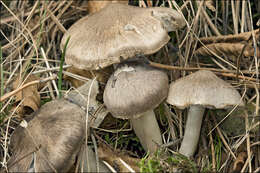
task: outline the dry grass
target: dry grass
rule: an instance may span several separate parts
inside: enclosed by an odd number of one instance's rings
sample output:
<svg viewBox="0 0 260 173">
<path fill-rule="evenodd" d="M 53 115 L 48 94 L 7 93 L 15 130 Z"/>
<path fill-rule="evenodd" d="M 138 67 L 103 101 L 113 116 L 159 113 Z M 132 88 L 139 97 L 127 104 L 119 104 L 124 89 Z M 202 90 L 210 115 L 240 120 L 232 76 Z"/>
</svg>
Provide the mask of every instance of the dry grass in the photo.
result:
<svg viewBox="0 0 260 173">
<path fill-rule="evenodd" d="M 218 112 L 208 112 L 205 119 L 200 142 L 201 144 L 194 160 L 199 168 L 209 168 L 213 170 L 224 172 L 237 171 L 255 172 L 260 169 L 259 103 L 259 58 L 256 53 L 249 57 L 232 58 L 225 54 L 218 54 L 213 52 L 213 56 L 203 57 L 194 55 L 197 45 L 202 44 L 200 37 L 218 36 L 241 33 L 257 29 L 256 24 L 260 16 L 259 1 L 246 1 L 242 0 L 230 1 L 195 1 L 169 1 L 163 4 L 155 0 L 154 6 L 163 5 L 175 8 L 182 12 L 186 19 L 187 25 L 185 29 L 172 34 L 172 39 L 167 47 L 163 48 L 160 52 L 149 57 L 152 61 L 176 67 L 164 67 L 172 70 L 168 71 L 170 82 L 189 74 L 192 70 L 207 69 L 214 71 L 220 77 L 236 87 L 247 106 L 240 114 L 244 119 L 243 124 L 245 130 L 241 134 L 229 135 L 218 125 L 232 114 L 232 118 L 236 118 L 233 112 L 225 112 L 225 118 L 221 121 L 213 118 Z M 43 86 L 40 92 L 42 103 L 58 97 L 57 80 L 45 81 L 55 77 L 59 68 L 61 53 L 59 44 L 64 33 L 74 22 L 87 14 L 87 1 L 34 1 L 15 0 L 11 1 L 1 1 L 0 22 L 0 42 L 2 54 L 1 61 L 1 84 L 0 125 L 1 139 L 0 154 L 1 166 L 4 167 L 11 154 L 8 149 L 8 142 L 11 134 L 21 119 L 16 111 L 22 102 L 15 107 L 13 94 L 9 93 L 17 91 L 10 86 L 16 78 L 21 77 L 21 85 L 28 75 L 34 74 L 41 78 L 38 82 L 44 81 Z M 186 113 L 163 103 L 156 112 L 163 132 L 163 139 L 166 144 L 183 136 Z M 129 125 L 124 121 L 116 120 L 120 123 L 108 123 L 109 116 L 100 129 L 96 129 L 97 135 L 104 137 L 108 134 L 112 146 L 124 150 L 129 150 L 142 158 L 143 151 L 138 146 L 137 151 L 130 147 L 118 144 L 126 142 L 119 140 L 119 134 L 131 136 L 132 132 L 127 129 Z M 259 46 L 260 39 L 252 32 L 252 45 L 255 51 Z M 168 149 L 177 151 L 178 144 L 173 145 L 166 145 Z M 69 89 L 69 83 L 63 82 L 63 92 Z M 172 45 L 180 47 L 177 53 L 171 50 Z M 239 156 L 241 152 L 246 153 L 246 157 Z M 146 6 L 145 2 L 141 1 L 140 6 Z M 22 90 L 23 86 L 17 89 Z"/>
</svg>

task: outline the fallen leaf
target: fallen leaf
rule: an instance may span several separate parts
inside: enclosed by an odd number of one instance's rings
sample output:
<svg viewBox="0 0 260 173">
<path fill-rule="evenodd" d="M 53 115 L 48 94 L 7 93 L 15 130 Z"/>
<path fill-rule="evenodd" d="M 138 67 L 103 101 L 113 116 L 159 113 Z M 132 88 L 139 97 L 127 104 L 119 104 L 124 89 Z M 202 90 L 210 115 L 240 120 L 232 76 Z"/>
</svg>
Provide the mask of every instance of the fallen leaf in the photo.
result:
<svg viewBox="0 0 260 173">
<path fill-rule="evenodd" d="M 203 1 L 205 2 L 205 6 L 212 11 L 215 12 L 216 10 L 214 6 L 214 4 L 213 0 L 205 0 L 207 1 Z"/>
<path fill-rule="evenodd" d="M 147 0 L 147 3 L 148 7 L 153 7 L 153 1 L 151 0 Z"/>
<path fill-rule="evenodd" d="M 20 106 L 17 110 L 17 113 L 22 116 L 25 114 L 28 114 L 39 109 L 40 105 L 40 95 L 38 91 L 40 85 L 36 84 L 23 89 L 16 94 L 15 95 L 15 105 L 19 105 L 18 104 L 21 100 L 22 102 Z M 32 81 L 38 80 L 39 79 L 38 77 L 34 75 L 29 75 L 23 83 L 23 85 Z M 13 89 L 15 89 L 19 87 L 22 82 L 21 78 L 18 78 L 14 81 L 13 85 Z"/>
<path fill-rule="evenodd" d="M 245 152 L 240 152 L 237 157 L 237 158 L 234 163 L 233 165 L 232 172 L 241 172 L 242 169 L 245 162 L 247 158 L 247 153 Z"/>
<path fill-rule="evenodd" d="M 218 55 L 221 56 L 224 54 L 232 58 L 236 58 L 240 56 L 241 52 L 243 52 L 243 56 L 248 57 L 253 57 L 254 55 L 254 48 L 252 36 L 252 32 L 247 32 L 243 33 L 239 33 L 241 34 L 223 36 L 213 37 L 206 37 L 200 38 L 200 42 L 197 47 L 197 48 L 194 53 L 197 55 L 209 56 L 213 56 L 215 54 L 211 53 L 213 52 Z M 258 29 L 254 31 L 256 36 L 256 40 L 260 42 L 260 33 L 259 29 Z M 256 55 L 259 59 L 260 56 L 260 48 L 258 47 L 257 46 Z M 202 42 L 204 45 L 206 46 L 202 46 Z"/>
<path fill-rule="evenodd" d="M 109 164 L 118 172 L 131 172 L 131 169 L 134 170 L 136 172 L 140 172 L 140 170 L 138 166 L 138 164 L 140 161 L 140 159 L 131 157 L 127 154 L 123 152 L 118 150 L 114 151 L 107 145 L 100 142 L 98 150 L 98 154 L 99 158 L 105 161 Z M 126 163 L 130 168 L 127 168 L 124 163 Z"/>
<path fill-rule="evenodd" d="M 110 3 L 115 3 L 115 2 L 117 3 L 128 4 L 128 1 L 126 0 L 107 0 L 103 1 L 99 0 L 90 0 L 92 1 L 88 1 L 88 8 L 89 14 L 90 14 L 100 11 L 100 9 L 104 8 L 104 7 Z"/>
<path fill-rule="evenodd" d="M 221 56 L 224 54 L 228 56 L 233 59 L 236 59 L 241 53 L 243 49 L 244 48 L 243 55 L 243 56 L 247 57 L 251 57 L 254 56 L 254 50 L 253 46 L 247 45 L 240 43 L 212 43 L 214 44 L 209 44 L 205 46 L 208 48 L 202 47 L 200 48 L 195 51 L 195 54 L 199 55 L 208 56 L 213 56 L 213 53 L 209 52 L 211 51 L 220 56 Z M 257 52 L 257 57 L 260 57 L 260 49 L 258 49 Z M 244 47 L 245 46 L 245 49 Z"/>
<path fill-rule="evenodd" d="M 205 44 L 220 43 L 224 43 L 222 42 L 229 43 L 238 43 L 242 41 L 247 41 L 251 36 L 252 32 L 250 31 L 251 32 L 246 32 L 233 35 L 233 34 L 221 36 L 205 37 L 200 38 L 200 41 L 198 45 L 198 48 L 202 46 L 201 42 L 202 43 L 204 44 L 207 45 Z M 256 37 L 258 37 L 259 39 L 260 31 L 259 29 L 258 29 L 254 30 L 254 31 L 256 35 Z"/>
</svg>

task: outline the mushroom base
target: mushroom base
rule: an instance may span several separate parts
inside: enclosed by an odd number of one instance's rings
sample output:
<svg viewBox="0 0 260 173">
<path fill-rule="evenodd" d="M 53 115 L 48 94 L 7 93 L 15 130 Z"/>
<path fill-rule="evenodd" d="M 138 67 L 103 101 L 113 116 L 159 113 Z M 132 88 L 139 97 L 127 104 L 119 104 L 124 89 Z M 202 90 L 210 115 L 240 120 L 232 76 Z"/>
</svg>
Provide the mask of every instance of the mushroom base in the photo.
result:
<svg viewBox="0 0 260 173">
<path fill-rule="evenodd" d="M 162 144 L 162 139 L 160 129 L 158 124 L 154 113 L 153 110 L 149 110 L 148 112 L 142 113 L 140 117 L 135 119 L 134 118 L 130 119 L 131 122 L 134 130 L 141 143 L 145 150 L 150 152 L 151 153 L 155 152 L 158 148 L 158 146 Z"/>
</svg>

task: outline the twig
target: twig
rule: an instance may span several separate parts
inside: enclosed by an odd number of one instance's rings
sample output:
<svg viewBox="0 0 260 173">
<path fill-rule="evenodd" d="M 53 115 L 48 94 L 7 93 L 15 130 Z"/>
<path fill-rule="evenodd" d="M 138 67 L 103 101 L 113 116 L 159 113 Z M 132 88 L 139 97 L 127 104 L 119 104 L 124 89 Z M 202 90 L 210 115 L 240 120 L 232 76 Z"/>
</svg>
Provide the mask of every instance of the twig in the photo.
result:
<svg viewBox="0 0 260 173">
<path fill-rule="evenodd" d="M 189 67 L 183 67 L 167 65 L 162 64 L 153 62 L 151 61 L 148 62 L 150 66 L 163 69 L 172 70 L 181 70 L 188 71 L 203 70 L 207 70 L 215 72 L 218 74 L 223 76 L 236 78 L 237 77 L 241 79 L 251 81 L 255 81 L 253 82 L 257 81 L 257 79 L 244 76 L 240 75 L 237 76 L 236 74 L 232 74 L 232 73 L 236 73 L 236 71 L 234 70 L 224 70 L 212 68 L 205 68 Z"/>
<path fill-rule="evenodd" d="M 37 74 L 47 72 L 53 71 L 57 71 L 61 68 L 59 67 L 54 67 L 47 69 L 47 68 L 43 70 L 35 71 L 31 73 L 33 74 Z M 72 66 L 70 65 L 65 65 L 64 64 L 63 69 L 66 69 Z"/>
<path fill-rule="evenodd" d="M 247 159 L 243 167 L 240 172 L 245 172 L 245 170 L 247 166 L 249 163 L 250 162 L 251 162 L 250 158 L 253 159 L 251 157 L 247 157 Z M 251 152 L 250 155 L 252 154 Z"/>
<path fill-rule="evenodd" d="M 247 137 L 247 141 L 246 139 L 247 145 L 247 153 L 249 160 L 249 172 L 252 173 L 251 157 L 250 140 L 249 127 L 248 114 L 246 110 L 244 110 L 245 118 L 245 123 L 246 133 L 248 134 Z"/>
<path fill-rule="evenodd" d="M 50 68 L 47 58 L 43 49 L 44 48 L 41 48 L 41 52 L 45 62 L 47 69 L 49 69 Z M 52 80 L 52 83 L 56 92 L 57 96 L 59 95 L 59 92 L 56 84 L 55 81 Z M 53 75 L 52 72 L 49 72 L 50 77 L 54 76 Z"/>
<path fill-rule="evenodd" d="M 176 139 L 173 141 L 160 145 L 160 148 L 167 148 L 165 147 L 175 146 L 179 144 L 180 142 L 181 144 L 181 142 L 183 138 L 183 137 Z"/>
<path fill-rule="evenodd" d="M 64 27 L 59 21 L 57 17 L 53 15 L 53 13 L 48 9 L 47 8 L 48 13 L 49 13 L 51 18 L 62 32 L 64 33 L 68 31 L 64 28 Z"/>
</svg>

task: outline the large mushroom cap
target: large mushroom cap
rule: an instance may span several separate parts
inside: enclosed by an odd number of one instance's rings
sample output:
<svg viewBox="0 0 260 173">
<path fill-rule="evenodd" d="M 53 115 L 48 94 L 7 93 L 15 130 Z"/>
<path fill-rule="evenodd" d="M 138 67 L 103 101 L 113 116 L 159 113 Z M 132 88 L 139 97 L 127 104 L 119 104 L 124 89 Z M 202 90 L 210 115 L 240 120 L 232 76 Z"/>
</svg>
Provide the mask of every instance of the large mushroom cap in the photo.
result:
<svg viewBox="0 0 260 173">
<path fill-rule="evenodd" d="M 104 93 L 104 102 L 109 111 L 117 118 L 127 119 L 132 117 L 137 118 L 139 114 L 143 113 L 156 107 L 167 97 L 169 87 L 168 82 L 168 78 L 166 74 L 162 71 L 152 68 L 140 66 L 133 66 L 131 67 L 123 67 L 117 70 L 110 78 L 107 83 Z"/>
<path fill-rule="evenodd" d="M 208 108 L 224 109 L 232 106 L 237 105 L 243 106 L 245 104 L 241 101 L 241 97 L 237 90 L 235 90 L 232 86 L 216 76 L 212 71 L 201 70 L 194 73 L 178 80 L 175 82 L 171 83 L 167 100 L 168 103 L 173 105 L 181 109 L 183 109 L 192 105 L 201 105 Z"/>
<path fill-rule="evenodd" d="M 178 12 L 172 9 L 160 7 L 148 8 L 142 8 L 115 3 L 111 3 L 98 12 L 83 18 L 76 22 L 68 31 L 64 36 L 61 42 L 61 48 L 62 50 L 69 35 L 71 37 L 67 48 L 65 60 L 67 64 L 70 64 L 80 69 L 95 70 L 117 63 L 134 56 L 137 54 L 151 54 L 156 52 L 168 42 L 170 38 L 167 32 L 177 29 L 184 26 L 184 20 Z"/>
</svg>

